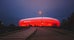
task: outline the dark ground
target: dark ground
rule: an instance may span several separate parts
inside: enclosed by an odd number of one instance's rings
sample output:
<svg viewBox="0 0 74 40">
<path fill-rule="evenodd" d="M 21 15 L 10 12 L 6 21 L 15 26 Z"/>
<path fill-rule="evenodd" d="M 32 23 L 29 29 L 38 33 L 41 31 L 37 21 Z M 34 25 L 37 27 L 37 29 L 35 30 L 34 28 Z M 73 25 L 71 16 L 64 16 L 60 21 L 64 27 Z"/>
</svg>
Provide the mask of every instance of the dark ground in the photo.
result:
<svg viewBox="0 0 74 40">
<path fill-rule="evenodd" d="M 4 40 L 25 40 L 25 38 L 28 35 L 27 39 L 26 40 L 74 40 L 74 32 L 71 31 L 65 30 L 64 29 L 58 29 L 58 28 L 49 28 L 49 27 L 31 27 L 32 28 L 26 29 L 26 30 L 19 31 L 18 32 L 17 31 L 10 34 L 9 35 L 5 35 L 5 36 L 0 37 L 1 38 L 1 40 L 5 39 Z M 31 32 L 32 34 L 30 34 Z M 33 30 L 33 33 L 32 33 Z M 36 30 L 35 30 L 36 29 Z M 35 31 L 35 32 L 34 32 Z"/>
<path fill-rule="evenodd" d="M 60 29 L 52 28 L 41 28 L 37 27 L 37 30 L 33 35 L 26 39 L 29 40 L 74 40 L 74 33 L 70 31 Z"/>
</svg>

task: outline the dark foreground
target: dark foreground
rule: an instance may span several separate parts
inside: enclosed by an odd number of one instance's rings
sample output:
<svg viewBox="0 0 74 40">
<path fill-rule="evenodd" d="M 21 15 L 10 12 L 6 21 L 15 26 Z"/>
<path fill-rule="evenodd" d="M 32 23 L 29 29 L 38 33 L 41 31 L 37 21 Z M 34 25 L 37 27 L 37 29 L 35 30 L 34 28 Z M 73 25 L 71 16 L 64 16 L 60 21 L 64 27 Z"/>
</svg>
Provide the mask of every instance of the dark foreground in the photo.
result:
<svg viewBox="0 0 74 40">
<path fill-rule="evenodd" d="M 32 36 L 27 39 L 28 40 L 74 40 L 74 34 L 71 32 L 66 31 L 54 28 L 37 28 L 37 32 L 32 35 Z"/>
<path fill-rule="evenodd" d="M 40 27 L 32 27 L 26 30 L 20 31 L 19 31 L 15 33 L 10 34 L 2 37 L 0 37 L 0 40 L 74 40 L 74 33 L 70 31 L 62 30 L 63 29 L 52 28 Z"/>
</svg>

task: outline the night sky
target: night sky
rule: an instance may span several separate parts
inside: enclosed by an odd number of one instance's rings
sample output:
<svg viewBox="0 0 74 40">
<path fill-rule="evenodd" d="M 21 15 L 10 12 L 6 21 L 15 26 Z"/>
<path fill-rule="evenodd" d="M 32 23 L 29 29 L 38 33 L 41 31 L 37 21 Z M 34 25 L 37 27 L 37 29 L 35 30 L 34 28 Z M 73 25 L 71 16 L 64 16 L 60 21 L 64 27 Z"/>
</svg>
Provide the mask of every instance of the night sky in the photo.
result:
<svg viewBox="0 0 74 40">
<path fill-rule="evenodd" d="M 12 24 L 16 24 L 17 25 L 19 20 L 26 18 L 37 17 L 43 16 L 46 17 L 50 17 L 58 19 L 61 21 L 63 20 L 61 19 L 65 19 L 70 16 L 73 11 L 74 13 L 74 0 L 0 0 L 0 20 L 2 20 L 3 21 L 5 25 Z M 38 12 L 40 9 L 42 11 L 42 15 L 39 15 Z"/>
</svg>

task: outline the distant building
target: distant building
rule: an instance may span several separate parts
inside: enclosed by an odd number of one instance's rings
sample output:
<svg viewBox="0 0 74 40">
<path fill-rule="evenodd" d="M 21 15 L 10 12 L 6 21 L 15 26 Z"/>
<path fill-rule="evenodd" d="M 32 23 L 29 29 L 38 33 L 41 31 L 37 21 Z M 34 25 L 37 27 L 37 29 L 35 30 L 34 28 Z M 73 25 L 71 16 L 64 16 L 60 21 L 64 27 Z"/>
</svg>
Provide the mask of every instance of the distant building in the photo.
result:
<svg viewBox="0 0 74 40">
<path fill-rule="evenodd" d="M 60 21 L 54 18 L 46 17 L 36 17 L 34 18 L 29 18 L 23 19 L 19 21 L 19 26 L 25 27 L 30 25 L 34 26 L 38 26 L 38 27 L 42 26 L 46 26 L 53 27 L 53 26 L 59 27 L 60 25 Z M 54 24 L 55 24 L 56 25 L 54 25 Z"/>
</svg>

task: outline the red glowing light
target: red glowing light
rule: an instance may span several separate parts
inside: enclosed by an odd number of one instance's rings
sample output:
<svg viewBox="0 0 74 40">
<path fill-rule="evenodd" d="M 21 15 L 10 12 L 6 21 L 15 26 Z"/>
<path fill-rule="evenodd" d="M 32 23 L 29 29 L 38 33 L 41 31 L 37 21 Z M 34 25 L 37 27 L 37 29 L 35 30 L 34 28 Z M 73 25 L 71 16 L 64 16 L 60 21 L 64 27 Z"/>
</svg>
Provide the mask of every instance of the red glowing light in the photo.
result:
<svg viewBox="0 0 74 40">
<path fill-rule="evenodd" d="M 58 28 L 60 25 L 60 21 L 56 19 L 47 17 L 34 17 L 36 18 L 31 18 L 23 19 L 19 21 L 19 26 L 28 26 L 30 25 L 35 26 L 39 26 L 37 27 L 42 26 L 46 26 L 53 27 L 55 24 Z"/>
</svg>

